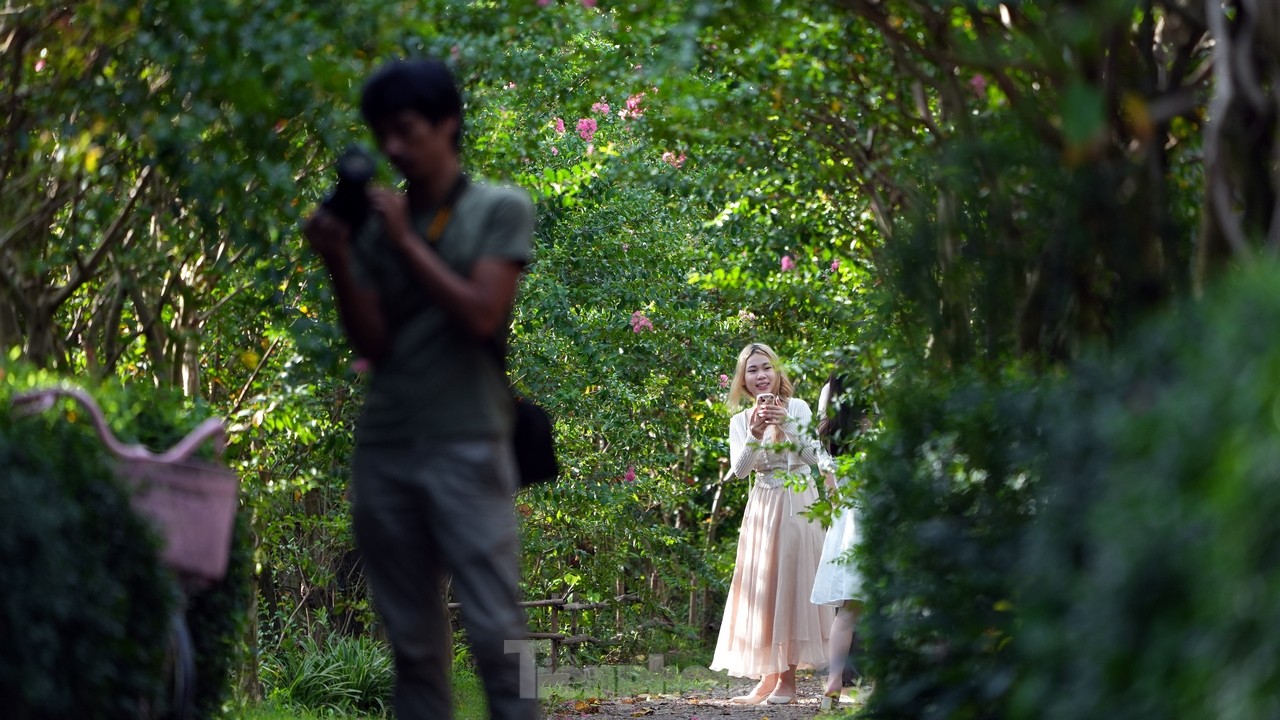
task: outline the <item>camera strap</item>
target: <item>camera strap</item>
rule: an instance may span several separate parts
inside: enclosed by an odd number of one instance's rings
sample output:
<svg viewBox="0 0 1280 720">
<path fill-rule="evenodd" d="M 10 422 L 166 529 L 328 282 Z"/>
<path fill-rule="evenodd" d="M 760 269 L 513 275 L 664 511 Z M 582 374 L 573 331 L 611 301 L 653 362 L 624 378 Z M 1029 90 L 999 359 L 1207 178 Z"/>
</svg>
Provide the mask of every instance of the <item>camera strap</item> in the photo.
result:
<svg viewBox="0 0 1280 720">
<path fill-rule="evenodd" d="M 460 173 L 441 206 L 437 211 L 427 232 L 426 239 L 430 245 L 434 245 L 439 241 L 451 217 L 455 204 L 470 182 L 464 173 Z"/>
</svg>

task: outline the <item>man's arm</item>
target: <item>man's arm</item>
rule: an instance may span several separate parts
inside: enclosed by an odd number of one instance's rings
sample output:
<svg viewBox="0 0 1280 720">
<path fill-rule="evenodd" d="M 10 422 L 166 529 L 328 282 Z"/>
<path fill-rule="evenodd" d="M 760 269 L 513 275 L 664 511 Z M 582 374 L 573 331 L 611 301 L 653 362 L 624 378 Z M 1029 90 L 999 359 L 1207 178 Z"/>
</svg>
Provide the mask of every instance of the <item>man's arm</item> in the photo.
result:
<svg viewBox="0 0 1280 720">
<path fill-rule="evenodd" d="M 493 337 L 505 321 L 515 300 L 522 268 L 519 263 L 505 259 L 483 258 L 476 261 L 469 277 L 457 274 L 433 251 L 420 241 L 411 241 L 403 250 L 412 272 L 429 294 L 474 336 L 481 339 Z"/>
<path fill-rule="evenodd" d="M 403 255 L 411 272 L 428 294 L 476 338 L 486 339 L 494 336 L 506 320 L 514 303 L 523 266 L 519 262 L 505 258 L 483 257 L 476 261 L 469 277 L 459 275 L 410 227 L 407 200 L 403 194 L 392 191 L 376 191 L 371 200 L 385 220 L 388 237 Z"/>
<path fill-rule="evenodd" d="M 376 365 L 384 358 L 389 349 L 387 326 L 379 305 L 379 298 L 376 292 L 359 284 L 352 270 L 350 232 L 346 225 L 322 208 L 312 215 L 305 223 L 303 231 L 312 247 L 323 259 L 330 276 L 337 302 L 340 319 L 350 342 L 359 355 Z"/>
</svg>

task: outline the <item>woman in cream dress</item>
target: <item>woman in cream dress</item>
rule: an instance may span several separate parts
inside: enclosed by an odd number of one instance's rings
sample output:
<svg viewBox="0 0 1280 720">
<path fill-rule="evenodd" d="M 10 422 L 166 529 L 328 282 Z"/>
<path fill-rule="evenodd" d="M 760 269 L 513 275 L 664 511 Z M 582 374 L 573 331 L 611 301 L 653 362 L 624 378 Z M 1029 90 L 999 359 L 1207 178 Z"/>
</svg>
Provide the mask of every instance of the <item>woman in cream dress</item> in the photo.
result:
<svg viewBox="0 0 1280 720">
<path fill-rule="evenodd" d="M 796 693 L 795 669 L 824 667 L 828 660 L 828 635 L 835 609 L 809 602 L 824 538 L 823 529 L 801 514 L 818 496 L 809 468 L 817 462 L 817 441 L 809 434 L 812 412 L 805 402 L 793 396 L 793 389 L 772 349 L 756 342 L 744 348 L 738 358 L 728 400 L 730 406 L 772 395 L 773 402 L 755 402 L 730 420 L 730 459 L 733 473 L 740 478 L 753 477 L 739 536 L 735 566 L 711 669 L 760 680 L 749 694 L 733 698 L 733 702 L 747 704 L 788 704 Z M 804 487 L 796 491 L 784 484 L 789 475 L 800 480 Z"/>
</svg>

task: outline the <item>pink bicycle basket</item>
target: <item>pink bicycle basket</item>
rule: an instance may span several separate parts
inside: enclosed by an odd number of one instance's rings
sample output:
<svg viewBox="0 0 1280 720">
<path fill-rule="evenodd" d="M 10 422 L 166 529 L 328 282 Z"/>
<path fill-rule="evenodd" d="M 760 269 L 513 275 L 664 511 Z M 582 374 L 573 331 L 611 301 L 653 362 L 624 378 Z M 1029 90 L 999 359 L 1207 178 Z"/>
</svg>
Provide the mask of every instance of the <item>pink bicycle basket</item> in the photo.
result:
<svg viewBox="0 0 1280 720">
<path fill-rule="evenodd" d="M 189 585 L 204 585 L 222 579 L 226 573 L 238 500 L 238 478 L 230 469 L 220 464 L 190 457 L 201 444 L 212 440 L 220 456 L 225 438 L 225 425 L 215 417 L 204 421 L 168 451 L 156 453 L 140 445 L 124 445 L 112 433 L 96 401 L 84 390 L 72 385 L 18 393 L 14 398 L 14 406 L 21 412 L 37 412 L 51 407 L 58 396 L 70 397 L 80 403 L 89 413 L 99 437 L 117 461 L 117 473 L 132 487 L 131 505 L 138 514 L 154 524 L 163 541 L 161 560 Z"/>
<path fill-rule="evenodd" d="M 134 487 L 131 504 L 137 512 L 154 523 L 163 539 L 162 561 L 177 572 L 205 581 L 216 581 L 225 577 L 238 498 L 238 479 L 230 469 L 197 460 L 161 462 L 144 459 L 125 459 L 120 462 L 120 472 Z"/>
</svg>

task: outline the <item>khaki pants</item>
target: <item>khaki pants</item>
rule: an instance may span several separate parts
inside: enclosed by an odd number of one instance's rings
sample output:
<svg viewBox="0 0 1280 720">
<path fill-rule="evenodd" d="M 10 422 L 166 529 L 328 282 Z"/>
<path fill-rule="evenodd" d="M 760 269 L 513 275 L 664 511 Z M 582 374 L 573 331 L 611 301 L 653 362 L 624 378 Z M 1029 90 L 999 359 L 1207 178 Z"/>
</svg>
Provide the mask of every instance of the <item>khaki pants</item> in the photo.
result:
<svg viewBox="0 0 1280 720">
<path fill-rule="evenodd" d="M 452 717 L 451 676 L 452 644 L 442 592 L 442 580 L 449 572 L 456 597 L 462 606 L 462 619 L 488 699 L 491 717 L 506 720 L 530 720 L 538 716 L 534 697 L 521 697 L 520 656 L 515 651 L 526 639 L 527 622 L 519 601 L 519 543 L 512 497 L 516 487 L 514 463 L 508 442 L 496 440 L 418 441 L 359 445 L 355 450 L 353 508 L 355 536 L 367 570 L 375 606 L 385 622 L 392 645 L 397 675 L 395 709 L 398 720 L 446 720 Z"/>
</svg>

